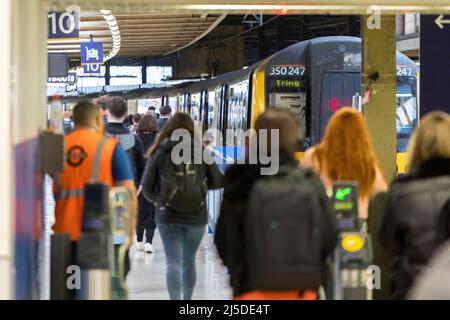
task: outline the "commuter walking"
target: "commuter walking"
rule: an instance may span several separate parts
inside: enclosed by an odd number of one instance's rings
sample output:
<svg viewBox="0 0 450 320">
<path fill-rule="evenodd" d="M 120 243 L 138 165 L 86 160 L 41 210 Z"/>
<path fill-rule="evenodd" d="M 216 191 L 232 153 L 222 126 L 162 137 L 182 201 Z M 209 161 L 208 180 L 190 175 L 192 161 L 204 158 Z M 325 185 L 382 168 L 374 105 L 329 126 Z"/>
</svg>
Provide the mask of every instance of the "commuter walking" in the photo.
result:
<svg viewBox="0 0 450 320">
<path fill-rule="evenodd" d="M 109 117 L 108 118 L 108 122 L 106 126 L 106 134 L 115 138 L 118 140 L 122 147 L 127 153 L 131 164 L 136 183 L 136 187 L 138 187 L 140 183 L 145 166 L 145 160 L 143 156 L 144 151 L 141 139 L 140 138 L 132 134 L 128 128 L 124 125 L 124 121 L 127 117 L 127 106 L 125 100 L 118 96 L 110 97 L 107 103 Z"/>
<path fill-rule="evenodd" d="M 73 114 L 75 129 L 65 137 L 65 147 L 66 159 L 64 171 L 53 176 L 54 188 L 54 195 L 56 203 L 55 210 L 55 221 L 53 228 L 55 233 L 69 234 L 72 242 L 72 264 L 76 264 L 75 252 L 82 228 L 84 197 L 83 191 L 87 183 L 96 182 L 105 184 L 112 188 L 116 186 L 123 186 L 129 189 L 131 197 L 130 202 L 130 209 L 128 243 L 131 244 L 136 225 L 135 220 L 137 208 L 136 190 L 130 165 L 126 154 L 123 149 L 114 139 L 105 137 L 103 133 L 103 117 L 99 110 L 98 106 L 88 102 L 80 102 L 74 107 Z"/>
<path fill-rule="evenodd" d="M 172 110 L 170 106 L 164 106 L 160 108 L 160 116 L 158 120 L 158 126 L 160 131 L 162 130 L 169 120 L 172 115 Z"/>
<path fill-rule="evenodd" d="M 139 113 L 135 113 L 133 116 L 133 124 L 130 128 L 130 132 L 134 134 L 136 134 L 137 129 L 140 121 L 142 117 L 143 116 Z M 144 147 L 144 151 L 145 153 L 145 149 Z"/>
<path fill-rule="evenodd" d="M 93 103 L 99 107 L 105 123 L 105 127 L 109 116 L 108 105 L 108 104 L 110 100 L 110 96 L 107 95 L 103 95 L 93 100 L 92 103 Z"/>
<path fill-rule="evenodd" d="M 66 110 L 64 112 L 63 127 L 65 136 L 66 135 L 72 131 L 74 127 L 74 124 L 72 119 L 72 115 L 70 111 Z"/>
<path fill-rule="evenodd" d="M 141 251 L 145 250 L 145 252 L 154 253 L 153 242 L 154 231 L 156 227 L 155 216 L 155 206 L 145 198 L 142 192 L 139 192 L 138 198 L 139 202 L 138 219 L 136 232 L 137 238 L 137 249 Z M 143 143 L 144 150 L 147 152 L 154 142 L 157 135 L 158 129 L 156 119 L 150 115 L 144 115 L 140 120 L 136 132 Z M 143 239 L 145 231 L 145 244 Z"/>
<path fill-rule="evenodd" d="M 386 208 L 379 235 L 380 240 L 385 250 L 385 254 L 392 257 L 393 277 L 391 288 L 391 298 L 398 299 L 404 299 L 408 291 L 431 257 L 442 239 L 439 235 L 442 226 L 440 216 L 443 209 L 450 196 L 450 115 L 443 112 L 431 112 L 421 119 L 420 125 L 413 133 L 408 151 L 408 174 L 394 182 L 389 189 Z"/>
<path fill-rule="evenodd" d="M 301 164 L 306 167 L 310 167 L 319 174 L 329 194 L 331 197 L 333 184 L 335 181 L 346 180 L 356 181 L 358 184 L 358 200 L 359 218 L 364 220 L 368 218 L 368 207 L 370 198 L 375 192 L 384 191 L 388 188 L 380 168 L 379 163 L 375 155 L 368 131 L 361 114 L 355 109 L 348 107 L 344 107 L 335 113 L 329 121 L 323 140 L 320 144 L 307 150 Z"/>
<path fill-rule="evenodd" d="M 152 106 L 151 106 L 147 109 L 149 110 L 145 113 L 151 115 L 157 119 L 157 121 L 159 117 L 157 116 L 158 114 L 156 112 L 156 108 Z"/>
<path fill-rule="evenodd" d="M 246 164 L 234 164 L 226 172 L 224 182 L 224 191 L 220 214 L 216 227 L 215 240 L 219 255 L 228 269 L 235 299 L 294 299 L 309 300 L 317 299 L 319 287 L 326 282 L 326 259 L 333 252 L 337 239 L 334 216 L 325 190 L 320 179 L 312 170 L 299 167 L 294 155 L 300 144 L 298 139 L 299 125 L 293 114 L 285 109 L 271 108 L 263 113 L 256 121 L 255 126 L 256 133 L 252 139 L 258 139 L 265 130 L 269 136 L 279 131 L 278 150 L 272 150 L 273 140 L 265 146 L 256 141 L 258 150 L 267 148 L 268 154 L 279 159 L 279 170 L 273 175 L 262 175 L 262 168 L 266 167 L 258 156 L 258 164 L 252 164 L 248 161 L 253 154 L 249 151 Z"/>
<path fill-rule="evenodd" d="M 187 300 L 191 299 L 196 280 L 195 256 L 204 234 L 207 221 L 207 212 L 206 203 L 207 189 L 219 189 L 222 185 L 222 175 L 215 164 L 195 163 L 193 159 L 196 150 L 203 151 L 202 143 L 195 131 L 194 122 L 187 113 L 176 113 L 167 123 L 159 134 L 148 153 L 149 158 L 142 182 L 142 190 L 147 199 L 155 204 L 157 226 L 161 236 L 166 256 L 167 270 L 166 279 L 170 298 L 174 300 L 182 299 Z M 182 155 L 176 152 L 179 146 L 179 141 L 172 141 L 174 131 L 184 133 L 182 139 L 188 139 L 187 149 L 182 152 L 185 159 L 178 159 Z M 186 140 L 182 143 L 186 146 Z"/>
</svg>

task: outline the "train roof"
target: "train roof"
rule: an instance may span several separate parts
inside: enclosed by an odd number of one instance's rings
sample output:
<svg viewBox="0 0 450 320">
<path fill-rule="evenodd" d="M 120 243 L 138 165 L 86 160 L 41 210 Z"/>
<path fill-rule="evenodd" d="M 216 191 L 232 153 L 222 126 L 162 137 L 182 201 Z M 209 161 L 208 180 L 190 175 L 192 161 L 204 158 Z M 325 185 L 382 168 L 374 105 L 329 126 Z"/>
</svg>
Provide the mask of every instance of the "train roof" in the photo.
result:
<svg viewBox="0 0 450 320">
<path fill-rule="evenodd" d="M 352 48 L 356 46 L 359 51 L 361 51 L 361 38 L 346 36 L 326 36 L 302 41 L 285 48 L 275 53 L 267 59 L 269 64 L 285 62 L 283 63 L 298 63 L 302 58 L 306 56 L 307 51 L 316 47 L 325 46 L 331 47 L 334 44 L 336 44 L 336 50 L 338 45 L 343 44 L 352 44 Z M 402 53 L 396 50 L 396 55 L 397 65 L 402 65 L 417 68 L 417 65 L 412 60 Z"/>
</svg>

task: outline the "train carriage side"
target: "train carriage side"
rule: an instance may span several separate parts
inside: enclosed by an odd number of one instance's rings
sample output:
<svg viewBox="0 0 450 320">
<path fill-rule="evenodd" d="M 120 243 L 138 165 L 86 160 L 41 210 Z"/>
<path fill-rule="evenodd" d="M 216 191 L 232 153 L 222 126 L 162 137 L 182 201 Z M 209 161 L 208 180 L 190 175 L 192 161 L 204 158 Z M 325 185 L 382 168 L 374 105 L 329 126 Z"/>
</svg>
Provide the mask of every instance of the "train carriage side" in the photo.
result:
<svg viewBox="0 0 450 320">
<path fill-rule="evenodd" d="M 266 64 L 264 68 L 264 86 L 265 92 L 264 107 L 275 106 L 289 107 L 298 115 L 303 124 L 305 141 L 305 148 L 319 143 L 323 136 L 330 117 L 341 107 L 355 105 L 361 90 L 361 42 L 359 38 L 349 37 L 323 37 L 302 42 L 291 46 L 273 55 Z M 397 93 L 396 97 L 397 109 L 397 163 L 400 173 L 405 172 L 405 151 L 410 136 L 417 123 L 417 67 L 414 62 L 401 53 L 397 52 Z"/>
</svg>

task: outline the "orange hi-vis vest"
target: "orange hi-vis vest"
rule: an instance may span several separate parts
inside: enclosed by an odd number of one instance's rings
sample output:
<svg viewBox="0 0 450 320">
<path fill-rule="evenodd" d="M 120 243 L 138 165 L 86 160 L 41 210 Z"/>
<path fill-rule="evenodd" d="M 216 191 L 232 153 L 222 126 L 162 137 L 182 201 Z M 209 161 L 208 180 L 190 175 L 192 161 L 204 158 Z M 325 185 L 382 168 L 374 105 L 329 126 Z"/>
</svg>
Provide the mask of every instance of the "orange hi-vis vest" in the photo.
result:
<svg viewBox="0 0 450 320">
<path fill-rule="evenodd" d="M 69 233 L 72 241 L 78 241 L 81 232 L 84 199 L 84 184 L 93 182 L 107 184 L 111 189 L 114 185 L 112 170 L 112 160 L 115 147 L 117 143 L 115 139 L 105 137 L 102 133 L 87 129 L 77 129 L 69 133 L 65 138 L 65 151 L 66 155 L 65 168 L 63 172 L 53 176 L 54 185 L 53 188 L 56 204 L 55 211 L 55 223 L 53 227 L 54 232 L 59 233 Z"/>
</svg>

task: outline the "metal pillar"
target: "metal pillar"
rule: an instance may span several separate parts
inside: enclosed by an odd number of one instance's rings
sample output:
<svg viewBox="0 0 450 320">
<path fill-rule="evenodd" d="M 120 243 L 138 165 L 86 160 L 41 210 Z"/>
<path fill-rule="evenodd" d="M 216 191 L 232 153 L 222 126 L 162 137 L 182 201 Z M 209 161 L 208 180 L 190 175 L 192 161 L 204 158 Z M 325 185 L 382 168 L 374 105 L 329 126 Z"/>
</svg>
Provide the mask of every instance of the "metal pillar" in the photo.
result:
<svg viewBox="0 0 450 320">
<path fill-rule="evenodd" d="M 105 65 L 105 85 L 108 86 L 110 85 L 110 78 L 111 80 L 110 71 L 110 65 L 111 67 L 110 61 L 106 61 L 108 62 L 105 62 L 104 67 Z"/>
<path fill-rule="evenodd" d="M 371 20 L 368 16 L 362 17 L 361 22 L 362 44 L 362 92 L 371 91 L 370 101 L 364 105 L 363 111 L 375 150 L 376 155 L 380 162 L 385 177 L 389 180 L 394 177 L 396 166 L 396 77 L 395 69 L 396 65 L 395 49 L 396 49 L 395 25 L 395 16 L 390 15 L 380 17 L 381 23 L 381 28 L 377 29 L 369 29 Z"/>
<path fill-rule="evenodd" d="M 0 148 L 2 152 L 0 159 L 0 172 L 3 182 L 0 186 L 0 300 L 7 300 L 12 298 L 12 276 L 13 272 L 12 259 L 12 232 L 13 194 L 12 165 L 11 124 L 11 119 L 12 107 L 10 103 L 10 98 L 11 90 L 10 85 L 11 67 L 11 4 L 12 0 L 6 0 L 2 2 L 2 10 L 0 10 L 0 36 L 3 48 L 0 52 L 0 95 L 3 101 L 2 116 L 0 119 Z"/>
<path fill-rule="evenodd" d="M 258 33 L 258 56 L 259 60 L 266 58 L 267 54 L 267 46 L 265 37 L 264 32 L 264 27 L 260 27 Z"/>
</svg>

